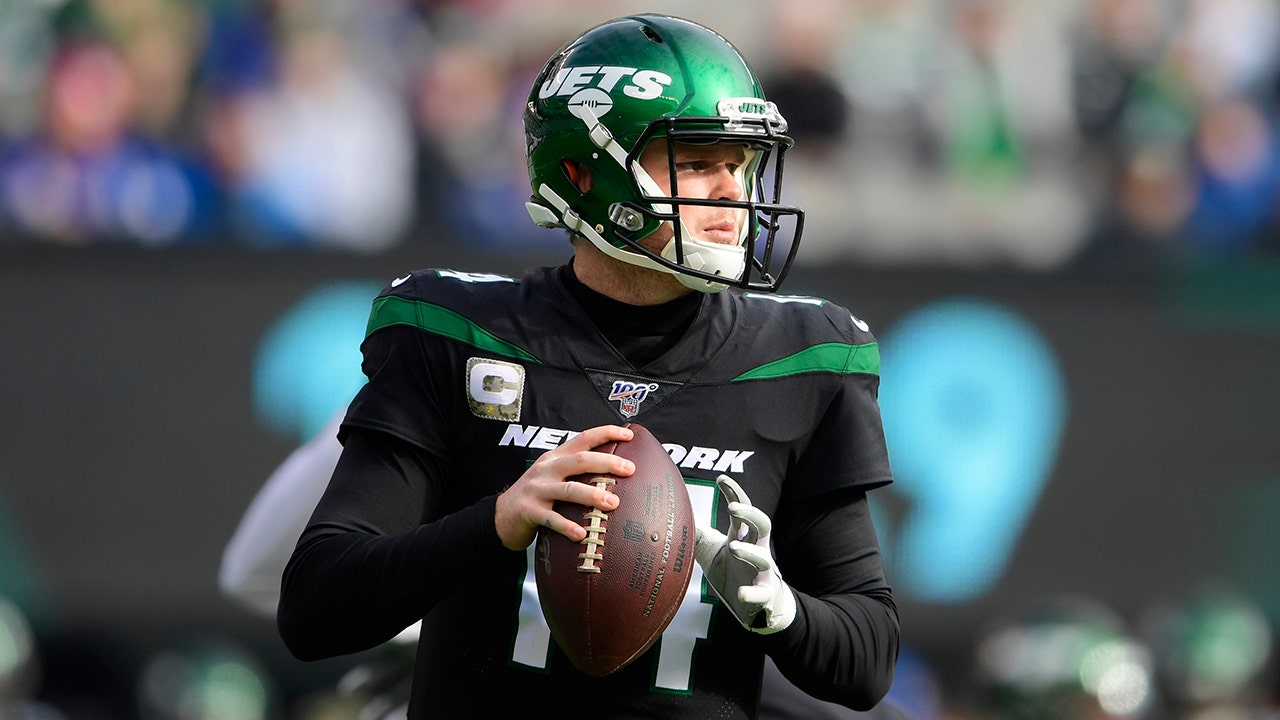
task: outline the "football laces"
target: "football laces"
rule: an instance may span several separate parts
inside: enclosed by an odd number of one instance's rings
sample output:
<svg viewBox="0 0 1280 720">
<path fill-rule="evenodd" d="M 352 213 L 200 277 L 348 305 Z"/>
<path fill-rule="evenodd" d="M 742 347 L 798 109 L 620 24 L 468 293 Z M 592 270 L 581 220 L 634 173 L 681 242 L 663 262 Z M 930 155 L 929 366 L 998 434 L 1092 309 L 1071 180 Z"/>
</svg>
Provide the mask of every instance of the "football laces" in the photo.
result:
<svg viewBox="0 0 1280 720">
<path fill-rule="evenodd" d="M 587 522 L 585 529 L 588 535 L 580 542 L 586 549 L 577 556 L 583 562 L 576 568 L 578 572 L 589 573 L 598 573 L 602 571 L 597 563 L 603 561 L 604 536 L 607 530 L 603 523 L 608 520 L 608 514 L 595 507 L 582 516 Z M 605 489 L 616 482 L 615 478 L 606 476 L 597 476 L 592 481 L 598 489 Z"/>
</svg>

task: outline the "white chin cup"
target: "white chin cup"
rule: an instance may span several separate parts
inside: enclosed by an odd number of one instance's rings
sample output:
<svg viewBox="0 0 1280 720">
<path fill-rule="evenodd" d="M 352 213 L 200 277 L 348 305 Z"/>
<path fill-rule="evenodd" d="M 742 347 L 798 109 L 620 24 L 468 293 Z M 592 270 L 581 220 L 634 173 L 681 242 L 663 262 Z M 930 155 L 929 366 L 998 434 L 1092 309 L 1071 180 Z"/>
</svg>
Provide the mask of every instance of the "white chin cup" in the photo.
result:
<svg viewBox="0 0 1280 720">
<path fill-rule="evenodd" d="M 745 248 L 741 245 L 730 245 L 696 240 L 686 240 L 682 243 L 684 266 L 696 270 L 724 277 L 733 282 L 737 282 L 741 278 L 745 268 Z M 709 281 L 682 273 L 675 273 L 676 277 L 680 283 L 694 290 L 707 293 L 716 293 L 725 289 L 728 284 Z M 662 257 L 674 263 L 677 259 L 676 240 L 674 236 L 666 245 L 661 253 Z M 683 228 L 685 237 L 689 236 L 688 230 Z"/>
</svg>

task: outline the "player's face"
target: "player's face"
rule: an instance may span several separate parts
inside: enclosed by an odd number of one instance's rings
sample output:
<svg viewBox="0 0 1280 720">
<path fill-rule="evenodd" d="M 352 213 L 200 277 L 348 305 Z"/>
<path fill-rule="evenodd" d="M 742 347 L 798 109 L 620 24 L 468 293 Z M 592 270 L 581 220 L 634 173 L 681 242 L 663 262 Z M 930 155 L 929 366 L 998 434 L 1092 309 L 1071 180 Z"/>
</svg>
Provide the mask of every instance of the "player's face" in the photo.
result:
<svg viewBox="0 0 1280 720">
<path fill-rule="evenodd" d="M 697 145 L 676 142 L 674 150 L 676 188 L 673 196 L 667 141 L 659 139 L 649 144 L 640 157 L 640 163 L 664 194 L 680 198 L 744 201 L 742 172 L 750 151 L 744 145 L 728 143 Z M 681 205 L 678 210 L 682 223 L 697 240 L 725 244 L 739 243 L 748 213 L 740 208 Z M 670 225 L 665 225 L 644 241 L 646 246 L 659 251 L 674 232 Z"/>
</svg>

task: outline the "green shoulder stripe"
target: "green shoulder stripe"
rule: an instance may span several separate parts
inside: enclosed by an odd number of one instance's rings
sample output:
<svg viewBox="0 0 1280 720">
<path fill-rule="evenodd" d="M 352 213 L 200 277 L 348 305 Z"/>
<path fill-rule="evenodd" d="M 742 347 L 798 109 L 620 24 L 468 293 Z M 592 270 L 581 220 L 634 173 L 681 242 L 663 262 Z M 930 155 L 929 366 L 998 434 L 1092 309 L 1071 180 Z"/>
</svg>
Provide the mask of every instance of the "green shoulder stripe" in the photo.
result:
<svg viewBox="0 0 1280 720">
<path fill-rule="evenodd" d="M 841 343 L 826 343 L 813 346 L 792 355 L 758 367 L 734 378 L 733 382 L 776 378 L 815 372 L 828 372 L 842 374 L 866 374 L 879 375 L 880 367 L 878 343 L 872 342 L 859 345 L 852 345 Z"/>
<path fill-rule="evenodd" d="M 527 351 L 494 335 L 457 312 L 429 302 L 411 300 L 396 296 L 383 296 L 374 301 L 366 330 L 366 337 L 379 329 L 394 325 L 408 325 L 469 344 L 483 350 L 518 360 L 540 364 L 540 360 Z"/>
</svg>

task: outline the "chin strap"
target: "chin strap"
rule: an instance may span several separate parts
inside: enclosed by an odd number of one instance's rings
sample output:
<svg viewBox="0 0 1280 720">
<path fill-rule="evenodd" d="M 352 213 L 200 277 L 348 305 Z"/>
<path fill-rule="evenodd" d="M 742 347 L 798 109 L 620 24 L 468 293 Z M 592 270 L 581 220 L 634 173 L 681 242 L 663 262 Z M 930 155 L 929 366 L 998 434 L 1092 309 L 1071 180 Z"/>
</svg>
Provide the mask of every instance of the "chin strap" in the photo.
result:
<svg viewBox="0 0 1280 720">
<path fill-rule="evenodd" d="M 685 274 L 661 264 L 649 257 L 614 246 L 602 236 L 603 226 L 593 226 L 574 211 L 562 197 L 545 183 L 538 187 L 538 195 L 553 207 L 530 201 L 526 203 L 526 209 L 534 223 L 544 227 L 563 227 L 586 238 L 605 254 L 622 262 L 674 275 L 682 285 L 704 293 L 714 293 L 727 289 L 727 284 L 706 280 Z M 692 240 L 684 240 L 684 264 L 697 269 L 714 268 L 743 263 L 744 247 L 723 245 Z M 664 248 L 661 256 L 676 263 L 676 244 L 674 236 Z"/>
<path fill-rule="evenodd" d="M 545 227 L 565 227 L 571 232 L 585 237 L 604 253 L 612 258 L 635 265 L 668 273 L 677 273 L 648 257 L 616 247 L 607 241 L 601 234 L 603 230 L 603 226 L 593 226 L 575 212 L 562 197 L 557 194 L 551 187 L 544 183 L 538 187 L 538 195 L 547 200 L 559 214 L 541 204 L 533 202 L 526 203 L 526 208 L 535 222 Z M 548 223 L 541 222 L 540 218 L 546 219 Z"/>
</svg>

